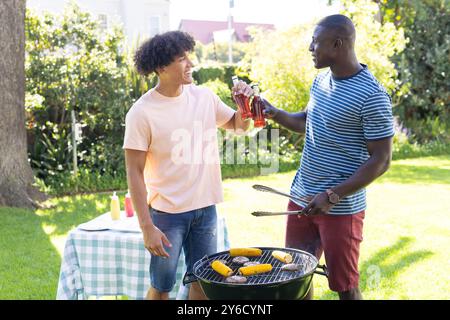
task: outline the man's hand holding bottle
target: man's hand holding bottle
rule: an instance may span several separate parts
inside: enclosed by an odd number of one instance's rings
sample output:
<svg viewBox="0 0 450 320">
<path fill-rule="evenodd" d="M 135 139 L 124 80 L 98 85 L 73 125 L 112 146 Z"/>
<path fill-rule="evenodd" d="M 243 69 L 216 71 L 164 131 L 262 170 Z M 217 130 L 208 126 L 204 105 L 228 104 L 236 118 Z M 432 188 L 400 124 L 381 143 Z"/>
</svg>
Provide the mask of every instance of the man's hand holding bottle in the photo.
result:
<svg viewBox="0 0 450 320">
<path fill-rule="evenodd" d="M 279 110 L 268 102 L 266 99 L 262 98 L 261 99 L 263 102 L 264 109 L 263 112 L 265 117 L 269 119 L 272 119 L 278 114 Z"/>
</svg>

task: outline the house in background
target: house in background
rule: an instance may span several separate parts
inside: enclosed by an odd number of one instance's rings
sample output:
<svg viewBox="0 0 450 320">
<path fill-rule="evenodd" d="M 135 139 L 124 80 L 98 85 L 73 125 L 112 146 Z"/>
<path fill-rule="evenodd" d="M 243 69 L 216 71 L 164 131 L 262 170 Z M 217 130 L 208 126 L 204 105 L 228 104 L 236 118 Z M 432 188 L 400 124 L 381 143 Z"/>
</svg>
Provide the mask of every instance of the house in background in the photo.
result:
<svg viewBox="0 0 450 320">
<path fill-rule="evenodd" d="M 168 31 L 170 27 L 170 0 L 75 0 L 82 10 L 89 12 L 92 16 L 100 21 L 102 28 L 106 29 L 114 23 L 118 23 L 122 24 L 128 45 L 133 45 L 137 38 L 142 39 L 154 36 L 156 34 Z M 39 12 L 48 11 L 52 13 L 62 13 L 64 8 L 70 1 L 68 0 L 27 0 L 27 8 L 33 9 Z"/>
<path fill-rule="evenodd" d="M 179 30 L 184 31 L 192 35 L 194 39 L 199 41 L 203 44 L 207 44 L 213 42 L 224 42 L 228 41 L 229 34 L 228 29 L 228 21 L 216 21 L 194 20 L 181 19 L 179 27 Z M 236 22 L 232 21 L 231 27 L 232 37 L 233 41 L 244 42 L 249 42 L 251 39 L 247 29 L 249 26 L 261 28 L 265 30 L 274 30 L 275 26 L 271 24 L 250 23 Z"/>
</svg>

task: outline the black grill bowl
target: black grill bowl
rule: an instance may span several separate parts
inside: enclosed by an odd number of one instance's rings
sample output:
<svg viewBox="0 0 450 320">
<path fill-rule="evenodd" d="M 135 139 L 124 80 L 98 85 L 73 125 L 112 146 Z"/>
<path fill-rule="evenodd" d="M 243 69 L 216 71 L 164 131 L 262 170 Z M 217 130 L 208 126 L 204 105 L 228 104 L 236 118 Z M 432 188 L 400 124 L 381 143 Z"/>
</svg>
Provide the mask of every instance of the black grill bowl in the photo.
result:
<svg viewBox="0 0 450 320">
<path fill-rule="evenodd" d="M 225 278 L 215 272 L 210 266 L 211 262 L 218 259 L 226 260 L 228 265 L 234 270 L 238 269 L 239 265 L 233 264 L 229 255 L 229 251 L 223 251 L 203 258 L 195 263 L 193 269 L 193 273 L 186 273 L 182 283 L 186 284 L 198 280 L 206 296 L 212 300 L 290 300 L 303 299 L 309 291 L 314 273 L 322 274 L 326 276 L 326 266 L 319 266 L 316 257 L 304 251 L 290 248 L 259 247 L 263 252 L 262 257 L 252 258 L 250 260 L 257 260 L 263 263 L 272 263 L 273 269 L 270 273 L 257 275 L 248 277 L 247 283 L 241 284 L 231 284 L 225 282 Z M 277 260 L 270 255 L 273 250 L 278 250 L 289 252 L 293 257 L 293 263 L 301 263 L 304 267 L 301 271 L 293 272 L 279 270 L 284 263 Z M 325 272 L 316 271 L 317 268 L 322 268 Z"/>
</svg>

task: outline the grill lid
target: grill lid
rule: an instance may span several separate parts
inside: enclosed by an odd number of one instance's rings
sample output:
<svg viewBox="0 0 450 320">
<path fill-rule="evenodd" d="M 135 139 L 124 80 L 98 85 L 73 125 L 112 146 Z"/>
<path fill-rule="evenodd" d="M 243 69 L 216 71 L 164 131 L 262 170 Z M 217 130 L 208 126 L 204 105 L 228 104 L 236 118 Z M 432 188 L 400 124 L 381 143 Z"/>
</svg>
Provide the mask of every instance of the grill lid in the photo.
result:
<svg viewBox="0 0 450 320">
<path fill-rule="evenodd" d="M 262 251 L 262 255 L 258 257 L 247 257 L 252 261 L 258 261 L 262 264 L 267 263 L 271 264 L 273 267 L 272 271 L 268 273 L 247 276 L 247 283 L 235 283 L 231 284 L 224 281 L 226 278 L 219 274 L 211 268 L 211 263 L 215 260 L 224 260 L 229 267 L 234 271 L 233 275 L 237 274 L 238 269 L 243 266 L 232 262 L 233 257 L 229 256 L 229 251 L 223 251 L 203 258 L 195 263 L 193 269 L 194 275 L 198 278 L 208 282 L 229 285 L 243 286 L 254 285 L 264 285 L 277 284 L 306 276 L 312 273 L 316 268 L 318 264 L 317 258 L 307 252 L 295 249 L 283 248 L 259 247 Z M 285 264 L 271 256 L 273 250 L 279 250 L 290 253 L 293 259 L 292 263 L 301 265 L 300 271 L 285 271 L 280 268 Z"/>
</svg>

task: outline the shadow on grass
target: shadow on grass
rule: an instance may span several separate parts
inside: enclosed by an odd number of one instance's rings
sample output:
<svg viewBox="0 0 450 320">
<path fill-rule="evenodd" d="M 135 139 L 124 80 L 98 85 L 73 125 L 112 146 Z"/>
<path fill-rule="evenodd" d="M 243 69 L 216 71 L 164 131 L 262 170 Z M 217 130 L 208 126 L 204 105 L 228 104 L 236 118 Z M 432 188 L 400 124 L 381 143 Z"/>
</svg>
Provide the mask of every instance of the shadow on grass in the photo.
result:
<svg viewBox="0 0 450 320">
<path fill-rule="evenodd" d="M 431 256 L 434 252 L 427 250 L 421 250 L 412 252 L 408 249 L 414 241 L 414 238 L 408 237 L 400 237 L 393 246 L 386 247 L 380 250 L 367 260 L 361 264 L 359 269 L 360 273 L 360 289 L 363 295 L 365 291 L 374 290 L 387 284 L 387 286 L 396 280 L 399 275 L 414 264 Z M 315 299 L 326 300 L 337 299 L 338 297 L 337 293 L 329 291 Z M 396 259 L 392 262 L 386 262 L 391 260 Z"/>
<path fill-rule="evenodd" d="M 393 163 L 387 173 L 378 179 L 377 178 L 377 183 L 384 183 L 389 182 L 405 184 L 450 184 L 450 170 L 444 167 L 422 166 L 418 166 L 403 164 Z"/>
</svg>

